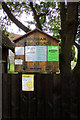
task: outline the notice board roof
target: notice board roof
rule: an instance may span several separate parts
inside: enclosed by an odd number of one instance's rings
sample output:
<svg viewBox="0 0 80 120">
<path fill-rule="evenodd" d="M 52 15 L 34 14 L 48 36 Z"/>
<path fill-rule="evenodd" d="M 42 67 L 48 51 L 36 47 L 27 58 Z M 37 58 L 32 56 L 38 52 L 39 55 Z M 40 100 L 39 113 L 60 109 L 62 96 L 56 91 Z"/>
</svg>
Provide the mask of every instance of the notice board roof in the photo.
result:
<svg viewBox="0 0 80 120">
<path fill-rule="evenodd" d="M 58 42 L 59 42 L 61 41 L 48 34 L 44 32 L 37 28 L 33 30 L 28 32 L 24 35 L 23 35 L 18 38 L 12 41 L 16 43 L 17 42 L 23 38 L 28 36 L 30 34 L 36 31 L 38 31 L 42 33 L 47 35 L 47 36 L 52 38 Z"/>
</svg>

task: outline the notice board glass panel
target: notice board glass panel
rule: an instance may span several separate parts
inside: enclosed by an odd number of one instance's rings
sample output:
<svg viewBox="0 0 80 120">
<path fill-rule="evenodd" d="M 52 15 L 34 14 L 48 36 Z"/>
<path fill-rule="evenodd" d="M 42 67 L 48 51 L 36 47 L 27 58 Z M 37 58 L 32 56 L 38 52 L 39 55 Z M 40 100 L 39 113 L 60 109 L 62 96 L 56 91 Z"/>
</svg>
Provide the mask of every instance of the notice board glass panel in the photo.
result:
<svg viewBox="0 0 80 120">
<path fill-rule="evenodd" d="M 45 46 L 26 46 L 25 49 L 25 61 L 47 61 L 46 57 L 46 53 L 47 47 Z"/>
<path fill-rule="evenodd" d="M 47 49 L 46 48 L 48 47 L 44 46 L 36 46 L 36 61 L 47 61 L 46 56 L 46 51 Z"/>
</svg>

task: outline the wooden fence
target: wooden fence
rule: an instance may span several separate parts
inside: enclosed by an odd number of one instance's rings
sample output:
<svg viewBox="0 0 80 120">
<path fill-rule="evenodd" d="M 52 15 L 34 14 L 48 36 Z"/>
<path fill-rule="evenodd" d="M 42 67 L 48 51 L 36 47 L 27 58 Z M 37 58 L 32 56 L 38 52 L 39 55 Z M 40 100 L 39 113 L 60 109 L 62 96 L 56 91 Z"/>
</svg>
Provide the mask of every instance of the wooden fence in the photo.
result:
<svg viewBox="0 0 80 120">
<path fill-rule="evenodd" d="M 2 90 L 3 94 L 2 99 L 3 103 L 2 104 L 3 109 L 2 110 L 2 120 L 13 120 L 17 119 L 22 120 L 35 119 L 33 120 L 41 119 L 45 119 L 45 120 L 49 119 L 53 119 L 55 117 L 54 112 L 55 111 L 54 106 L 54 102 L 53 104 L 54 98 L 53 96 L 54 88 L 55 87 L 57 82 L 56 81 L 60 80 L 59 75 L 49 74 L 39 74 L 34 73 L 34 91 L 22 91 L 22 74 L 3 74 L 3 81 L 2 85 L 3 89 Z"/>
</svg>

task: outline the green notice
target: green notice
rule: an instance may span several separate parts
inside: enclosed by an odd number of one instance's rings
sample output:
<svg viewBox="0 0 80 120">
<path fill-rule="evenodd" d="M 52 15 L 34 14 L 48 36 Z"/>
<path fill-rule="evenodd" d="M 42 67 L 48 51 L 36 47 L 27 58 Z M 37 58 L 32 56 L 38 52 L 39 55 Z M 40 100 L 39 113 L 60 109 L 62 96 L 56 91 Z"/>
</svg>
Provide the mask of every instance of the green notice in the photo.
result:
<svg viewBox="0 0 80 120">
<path fill-rule="evenodd" d="M 59 47 L 57 46 L 48 46 L 48 61 L 59 61 Z"/>
</svg>

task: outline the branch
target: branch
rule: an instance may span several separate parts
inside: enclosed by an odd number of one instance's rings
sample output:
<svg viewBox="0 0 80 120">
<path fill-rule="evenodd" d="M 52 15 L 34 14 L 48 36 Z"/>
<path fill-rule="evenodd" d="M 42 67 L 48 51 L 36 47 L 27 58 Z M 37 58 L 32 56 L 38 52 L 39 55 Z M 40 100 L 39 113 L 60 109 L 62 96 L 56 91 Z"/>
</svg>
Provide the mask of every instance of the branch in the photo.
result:
<svg viewBox="0 0 80 120">
<path fill-rule="evenodd" d="M 11 12 L 5 2 L 2 2 L 2 7 L 7 14 L 8 16 L 11 20 L 13 22 L 20 28 L 24 31 L 26 32 L 30 31 L 30 29 L 23 25 L 20 21 L 15 18 L 15 17 Z"/>
<path fill-rule="evenodd" d="M 36 27 L 38 27 L 41 31 L 42 29 L 39 19 L 39 15 L 37 15 L 37 13 L 34 7 L 33 8 L 33 3 L 31 1 L 29 6 L 31 7 L 31 8 L 34 14 L 34 19 L 35 19 L 37 23 L 36 22 Z"/>
<path fill-rule="evenodd" d="M 48 11 L 44 13 L 41 13 L 39 16 L 38 14 L 39 17 L 47 15 L 47 13 L 50 11 L 46 10 Z"/>
<path fill-rule="evenodd" d="M 34 16 L 37 16 L 37 13 L 34 7 L 33 8 L 33 4 L 34 3 L 30 2 L 30 6 L 34 14 Z"/>
</svg>

